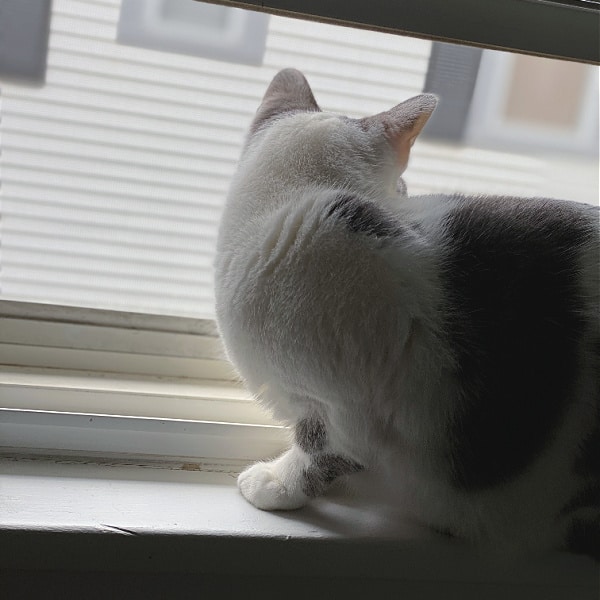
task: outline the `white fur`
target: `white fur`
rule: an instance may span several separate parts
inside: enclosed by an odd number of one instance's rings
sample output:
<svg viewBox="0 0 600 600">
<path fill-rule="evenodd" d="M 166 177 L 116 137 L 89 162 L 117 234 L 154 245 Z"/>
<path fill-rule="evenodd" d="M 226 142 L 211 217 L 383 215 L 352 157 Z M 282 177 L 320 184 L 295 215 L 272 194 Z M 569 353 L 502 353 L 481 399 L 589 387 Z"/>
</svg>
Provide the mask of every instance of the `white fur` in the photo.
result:
<svg viewBox="0 0 600 600">
<path fill-rule="evenodd" d="M 296 446 L 294 446 L 276 460 L 269 462 L 259 462 L 246 469 L 238 478 L 239 489 L 245 498 L 256 507 L 265 510 L 288 510 L 300 508 L 309 500 L 302 490 L 299 484 L 301 480 L 301 469 L 309 464 L 308 457 Z"/>
</svg>

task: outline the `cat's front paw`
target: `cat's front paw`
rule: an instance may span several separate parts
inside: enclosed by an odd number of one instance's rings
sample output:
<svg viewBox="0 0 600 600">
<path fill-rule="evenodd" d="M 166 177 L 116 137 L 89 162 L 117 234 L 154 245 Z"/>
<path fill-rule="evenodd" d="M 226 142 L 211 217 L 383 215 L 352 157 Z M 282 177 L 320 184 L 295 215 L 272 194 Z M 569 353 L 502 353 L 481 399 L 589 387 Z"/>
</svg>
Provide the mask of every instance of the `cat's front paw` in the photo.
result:
<svg viewBox="0 0 600 600">
<path fill-rule="evenodd" d="M 263 510 L 291 510 L 299 508 L 305 505 L 308 498 L 297 486 L 291 489 L 284 484 L 277 472 L 277 463 L 258 463 L 243 471 L 238 477 L 238 487 L 244 498 L 256 507 Z"/>
</svg>

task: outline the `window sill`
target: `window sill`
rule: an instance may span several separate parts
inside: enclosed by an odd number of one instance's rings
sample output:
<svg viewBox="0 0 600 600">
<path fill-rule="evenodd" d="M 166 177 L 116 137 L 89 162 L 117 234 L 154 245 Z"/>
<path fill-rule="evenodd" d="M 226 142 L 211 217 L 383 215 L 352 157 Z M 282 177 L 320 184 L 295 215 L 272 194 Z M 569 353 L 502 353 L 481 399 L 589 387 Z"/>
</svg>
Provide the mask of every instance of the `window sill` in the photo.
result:
<svg viewBox="0 0 600 600">
<path fill-rule="evenodd" d="M 513 598 L 597 598 L 599 568 L 589 559 L 559 554 L 509 568 L 493 567 L 463 547 L 430 537 L 407 525 L 390 533 L 390 527 L 360 505 L 331 496 L 295 513 L 268 513 L 257 510 L 244 501 L 235 488 L 235 468 L 231 465 L 179 464 L 177 468 L 151 468 L 147 466 L 4 458 L 0 463 L 0 565 L 9 584 L 19 585 L 29 579 L 27 572 L 36 571 L 36 582 L 40 573 L 99 572 L 141 577 L 144 573 L 167 580 L 178 575 L 201 577 L 219 587 L 222 575 L 228 575 L 227 581 L 246 585 L 249 577 L 256 585 L 280 578 L 307 583 L 315 578 L 349 582 L 349 591 L 358 589 L 354 585 L 392 585 L 396 595 L 403 589 L 421 599 L 431 586 L 443 586 L 444 593 L 454 589 L 460 598 L 492 598 L 509 590 Z"/>
</svg>

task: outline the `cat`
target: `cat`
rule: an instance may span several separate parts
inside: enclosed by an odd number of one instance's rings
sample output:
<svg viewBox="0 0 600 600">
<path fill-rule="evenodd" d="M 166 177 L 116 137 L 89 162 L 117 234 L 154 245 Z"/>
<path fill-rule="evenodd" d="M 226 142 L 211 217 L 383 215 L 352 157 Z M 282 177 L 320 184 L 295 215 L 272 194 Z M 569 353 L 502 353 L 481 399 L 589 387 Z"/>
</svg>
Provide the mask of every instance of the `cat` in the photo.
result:
<svg viewBox="0 0 600 600">
<path fill-rule="evenodd" d="M 248 467 L 238 478 L 239 490 L 248 501 L 262 510 L 292 510 L 323 494 L 334 480 L 367 471 L 397 496 L 411 518 L 454 537 L 509 552 L 562 549 L 600 557 L 600 402 L 599 215 L 597 207 L 568 201 L 436 194 L 409 198 L 402 178 L 412 145 L 435 108 L 437 97 L 423 93 L 375 116 L 354 119 L 321 111 L 302 72 L 286 68 L 273 78 L 252 122 L 229 192 L 219 228 L 215 266 L 216 316 L 227 355 L 254 396 L 294 432 L 291 447 L 280 457 Z"/>
</svg>

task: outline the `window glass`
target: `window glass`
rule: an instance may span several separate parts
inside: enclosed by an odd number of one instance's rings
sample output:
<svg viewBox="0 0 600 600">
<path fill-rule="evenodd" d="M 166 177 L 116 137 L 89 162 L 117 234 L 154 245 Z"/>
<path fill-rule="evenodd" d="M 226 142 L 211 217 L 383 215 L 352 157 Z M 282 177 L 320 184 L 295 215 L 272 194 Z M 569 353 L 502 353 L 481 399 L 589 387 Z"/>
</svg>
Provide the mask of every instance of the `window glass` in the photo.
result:
<svg viewBox="0 0 600 600">
<path fill-rule="evenodd" d="M 598 203 L 598 67 L 511 54 L 461 48 L 449 58 L 435 42 L 274 16 L 270 17 L 259 64 L 241 64 L 229 55 L 215 53 L 209 58 L 201 48 L 181 48 L 118 41 L 123 11 L 120 0 L 53 0 L 44 84 L 33 88 L 0 73 L 1 202 L 0 207 L 0 298 L 192 317 L 213 317 L 212 264 L 219 216 L 247 127 L 271 77 L 281 68 L 292 66 L 304 71 L 322 108 L 355 117 L 380 112 L 428 87 L 441 94 L 440 117 L 416 144 L 406 176 L 409 193 L 454 192 L 555 196 L 590 203 Z M 155 38 L 160 36 L 160 16 L 165 17 L 165 33 L 177 19 L 190 18 L 191 5 L 158 3 L 152 23 Z M 242 40 L 245 20 L 231 19 L 213 10 L 208 21 L 221 28 L 233 22 Z"/>
</svg>

